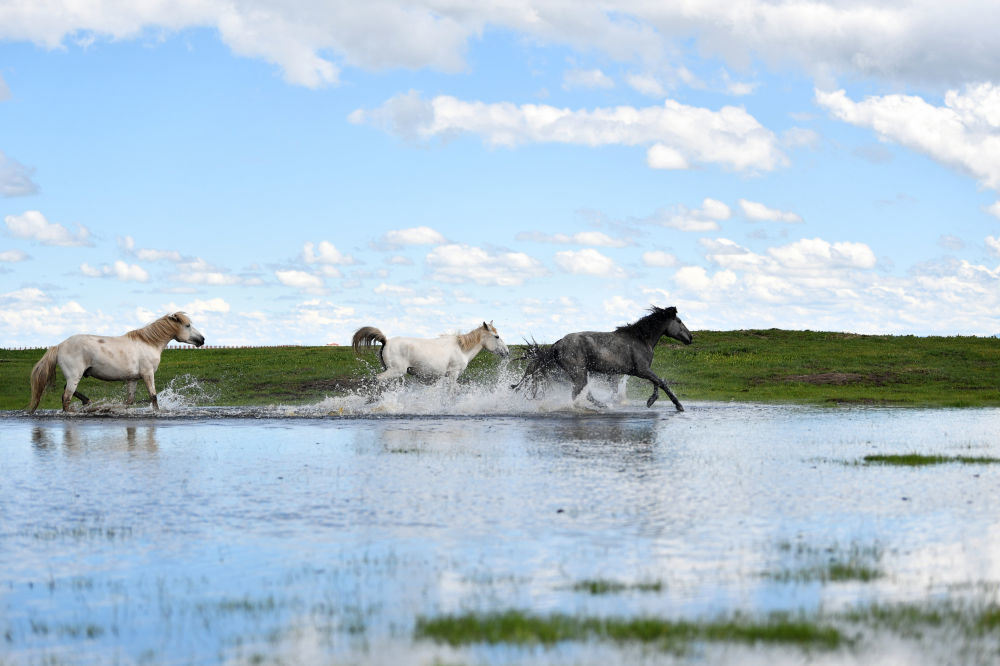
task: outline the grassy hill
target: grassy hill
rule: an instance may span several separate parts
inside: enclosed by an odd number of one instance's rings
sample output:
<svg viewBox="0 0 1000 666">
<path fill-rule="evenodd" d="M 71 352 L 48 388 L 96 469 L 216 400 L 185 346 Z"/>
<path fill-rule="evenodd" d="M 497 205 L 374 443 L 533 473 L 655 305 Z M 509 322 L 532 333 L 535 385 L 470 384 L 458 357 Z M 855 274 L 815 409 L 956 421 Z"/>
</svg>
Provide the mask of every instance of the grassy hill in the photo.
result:
<svg viewBox="0 0 1000 666">
<path fill-rule="evenodd" d="M 1000 406 L 1000 339 L 972 337 L 869 336 L 839 333 L 774 330 L 695 331 L 695 343 L 689 346 L 664 341 L 657 347 L 653 370 L 669 383 L 682 402 L 702 400 L 800 403 L 805 404 L 878 404 L 908 406 Z M 245 349 L 185 349 L 165 351 L 156 378 L 158 391 L 193 378 L 205 393 L 200 404 L 231 405 L 302 404 L 354 388 L 375 366 L 374 354 L 358 361 L 348 347 L 274 347 Z M 0 351 L 0 410 L 21 410 L 28 405 L 30 372 L 43 350 Z M 91 398 L 125 399 L 124 384 L 83 379 L 80 390 Z M 484 352 L 471 363 L 462 381 L 495 381 L 496 358 Z M 41 408 L 58 408 L 63 380 L 59 372 L 56 387 L 45 395 Z M 649 383 L 632 381 L 629 395 L 646 398 L 650 391 Z M 140 381 L 138 400 L 147 397 Z"/>
</svg>

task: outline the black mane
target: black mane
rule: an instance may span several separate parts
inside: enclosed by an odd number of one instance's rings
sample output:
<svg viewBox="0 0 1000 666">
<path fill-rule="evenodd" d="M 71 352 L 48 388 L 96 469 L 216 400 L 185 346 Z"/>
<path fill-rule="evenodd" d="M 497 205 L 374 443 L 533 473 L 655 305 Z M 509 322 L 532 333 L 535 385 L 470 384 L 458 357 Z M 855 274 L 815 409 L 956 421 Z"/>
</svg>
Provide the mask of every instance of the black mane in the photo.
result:
<svg viewBox="0 0 1000 666">
<path fill-rule="evenodd" d="M 649 313 L 635 322 L 617 327 L 616 332 L 642 339 L 648 339 L 663 329 L 664 321 L 676 318 L 677 314 L 677 308 L 672 306 L 668 308 L 661 308 L 652 304 L 649 309 Z"/>
</svg>

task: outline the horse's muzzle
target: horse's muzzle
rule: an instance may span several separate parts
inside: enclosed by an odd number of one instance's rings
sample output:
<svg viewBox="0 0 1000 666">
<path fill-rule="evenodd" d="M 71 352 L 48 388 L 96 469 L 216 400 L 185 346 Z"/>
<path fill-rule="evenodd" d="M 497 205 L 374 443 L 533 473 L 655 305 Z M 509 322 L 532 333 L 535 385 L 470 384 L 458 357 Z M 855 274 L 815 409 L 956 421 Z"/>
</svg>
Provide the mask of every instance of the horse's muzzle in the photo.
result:
<svg viewBox="0 0 1000 666">
<path fill-rule="evenodd" d="M 205 344 L 205 340 L 203 336 L 200 337 L 192 341 L 194 345 L 195 346 L 200 348 L 201 347 Z"/>
</svg>

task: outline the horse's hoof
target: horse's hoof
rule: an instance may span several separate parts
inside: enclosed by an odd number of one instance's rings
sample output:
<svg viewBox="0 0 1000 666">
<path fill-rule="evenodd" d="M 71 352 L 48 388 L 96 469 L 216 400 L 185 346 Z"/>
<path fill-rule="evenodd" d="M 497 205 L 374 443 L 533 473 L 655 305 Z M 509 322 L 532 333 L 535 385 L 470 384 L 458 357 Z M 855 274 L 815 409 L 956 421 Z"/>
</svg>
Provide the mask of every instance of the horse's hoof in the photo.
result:
<svg viewBox="0 0 1000 666">
<path fill-rule="evenodd" d="M 684 408 L 680 403 L 676 404 L 676 411 L 680 412 L 684 412 L 685 410 Z"/>
<path fill-rule="evenodd" d="M 652 406 L 656 401 L 656 396 L 649 398 L 646 403 L 647 408 L 651 408 Z"/>
</svg>

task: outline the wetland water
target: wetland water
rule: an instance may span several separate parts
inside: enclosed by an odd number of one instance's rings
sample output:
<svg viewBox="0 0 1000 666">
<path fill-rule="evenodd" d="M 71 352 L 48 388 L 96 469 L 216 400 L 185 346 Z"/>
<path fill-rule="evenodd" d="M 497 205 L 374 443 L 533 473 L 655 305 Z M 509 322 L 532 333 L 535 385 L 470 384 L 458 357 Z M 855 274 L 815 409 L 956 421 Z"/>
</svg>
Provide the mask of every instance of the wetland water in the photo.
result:
<svg viewBox="0 0 1000 666">
<path fill-rule="evenodd" d="M 954 463 L 917 468 L 860 464 L 865 455 L 909 453 L 1000 457 L 1000 411 L 796 407 L 692 402 L 684 413 L 630 403 L 598 413 L 563 409 L 511 413 L 365 414 L 328 401 L 311 408 L 230 409 L 186 408 L 154 415 L 147 409 L 33 418 L 10 412 L 0 416 L 0 663 L 374 663 L 378 664 L 689 663 L 990 663 L 999 655 L 995 632 L 975 633 L 960 626 L 897 628 L 848 621 L 843 614 L 857 608 L 996 608 L 1000 581 L 1000 465 Z M 551 646 L 476 643 L 458 647 L 415 636 L 416 618 L 517 609 L 528 613 L 698 621 L 736 614 L 753 617 L 783 610 L 843 627 L 856 641 L 829 651 L 783 645 L 699 641 L 680 650 L 613 642 L 567 641 Z M 868 573 L 837 577 L 832 563 Z"/>
</svg>

